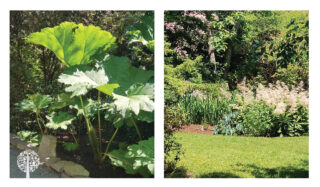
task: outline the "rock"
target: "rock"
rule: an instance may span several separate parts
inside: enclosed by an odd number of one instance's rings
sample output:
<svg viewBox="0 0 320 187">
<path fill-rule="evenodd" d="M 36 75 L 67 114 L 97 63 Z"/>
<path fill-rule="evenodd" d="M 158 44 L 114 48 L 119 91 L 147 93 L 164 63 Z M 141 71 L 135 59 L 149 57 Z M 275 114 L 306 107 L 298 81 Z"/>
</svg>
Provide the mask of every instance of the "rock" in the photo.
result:
<svg viewBox="0 0 320 187">
<path fill-rule="evenodd" d="M 43 162 L 47 161 L 48 159 L 55 158 L 56 156 L 56 144 L 57 142 L 56 137 L 49 135 L 44 135 L 42 138 L 41 143 L 38 150 L 38 154 L 40 158 L 40 161 Z"/>
<path fill-rule="evenodd" d="M 71 177 L 65 174 L 66 173 L 61 173 L 60 176 L 62 178 L 69 178 Z"/>
<path fill-rule="evenodd" d="M 31 145 L 19 139 L 19 137 L 13 134 L 10 134 L 10 144 L 20 150 L 25 150 L 30 149 L 37 152 L 37 148 L 33 146 L 29 146 Z"/>
<path fill-rule="evenodd" d="M 56 157 L 50 157 L 49 159 L 45 159 L 45 163 L 44 164 L 48 167 L 52 168 L 52 165 L 61 160 L 60 158 Z"/>
<path fill-rule="evenodd" d="M 51 165 L 51 167 L 58 172 L 60 172 L 64 173 L 64 174 L 60 174 L 65 177 L 64 175 L 65 174 L 67 175 L 71 177 L 89 177 L 89 172 L 82 166 L 78 164 L 71 161 L 59 161 L 55 163 Z"/>
</svg>

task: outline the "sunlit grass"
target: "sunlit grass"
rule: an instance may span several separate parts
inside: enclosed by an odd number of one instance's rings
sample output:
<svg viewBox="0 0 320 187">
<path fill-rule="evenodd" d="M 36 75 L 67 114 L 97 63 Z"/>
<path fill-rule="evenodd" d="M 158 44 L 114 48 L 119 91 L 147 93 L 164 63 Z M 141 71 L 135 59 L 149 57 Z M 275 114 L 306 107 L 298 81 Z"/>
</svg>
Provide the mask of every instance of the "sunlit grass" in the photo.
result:
<svg viewBox="0 0 320 187">
<path fill-rule="evenodd" d="M 248 178 L 257 177 L 274 177 L 278 178 L 289 177 L 294 177 L 303 178 L 308 177 L 308 137 L 278 137 L 274 138 L 254 137 L 238 137 L 189 133 L 176 133 L 177 139 L 182 145 L 184 153 L 181 160 L 178 163 L 179 172 L 171 175 L 174 177 L 183 177 L 187 172 L 190 177 L 190 173 L 194 177 L 214 177 L 218 178 L 223 177 L 233 177 L 231 178 L 244 177 Z"/>
</svg>

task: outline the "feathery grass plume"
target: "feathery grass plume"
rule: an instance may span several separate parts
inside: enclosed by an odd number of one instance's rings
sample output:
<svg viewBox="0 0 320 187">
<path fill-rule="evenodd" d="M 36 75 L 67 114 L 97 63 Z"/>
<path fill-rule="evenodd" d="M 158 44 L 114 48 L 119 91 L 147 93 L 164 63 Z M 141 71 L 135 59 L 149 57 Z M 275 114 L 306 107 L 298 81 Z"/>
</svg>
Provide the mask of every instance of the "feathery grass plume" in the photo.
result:
<svg viewBox="0 0 320 187">
<path fill-rule="evenodd" d="M 282 114 L 288 110 L 288 112 L 293 113 L 297 110 L 298 105 L 301 105 L 308 109 L 308 99 L 309 101 L 308 95 L 308 91 L 304 90 L 303 87 L 303 82 L 302 82 L 297 86 L 290 89 L 288 87 L 285 83 L 278 81 L 277 81 L 275 85 L 273 85 L 269 84 L 269 87 L 266 87 L 261 84 L 260 83 L 256 91 L 256 99 L 260 101 L 264 101 L 268 106 L 275 106 L 275 108 L 274 113 L 278 114 Z"/>
</svg>

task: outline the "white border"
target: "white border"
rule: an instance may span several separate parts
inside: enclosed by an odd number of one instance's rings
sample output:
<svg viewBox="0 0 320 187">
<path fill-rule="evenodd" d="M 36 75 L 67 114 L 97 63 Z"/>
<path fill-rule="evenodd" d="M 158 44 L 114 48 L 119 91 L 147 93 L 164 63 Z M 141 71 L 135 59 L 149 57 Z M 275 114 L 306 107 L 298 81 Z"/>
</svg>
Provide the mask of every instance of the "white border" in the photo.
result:
<svg viewBox="0 0 320 187">
<path fill-rule="evenodd" d="M 319 115 L 319 79 L 320 61 L 318 55 L 316 55 L 319 50 L 319 10 L 316 9 L 316 3 L 307 0 L 303 1 L 299 0 L 284 1 L 274 0 L 263 1 L 237 0 L 230 1 L 226 0 L 185 0 L 181 1 L 167 0 L 156 1 L 148 0 L 115 1 L 81 0 L 74 1 L 62 0 L 47 1 L 41 0 L 29 0 L 23 1 L 11 0 L 1 2 L 1 23 L 2 27 L 1 32 L 1 84 L 2 89 L 1 96 L 1 130 L 1 156 L 0 154 L 1 166 L 0 173 L 2 186 L 46 186 L 93 185 L 113 186 L 117 185 L 144 186 L 161 186 L 165 185 L 174 186 L 184 185 L 211 186 L 233 185 L 240 186 L 269 186 L 273 185 L 278 186 L 315 186 L 320 183 L 319 176 L 320 157 L 319 150 L 319 140 L 320 126 L 318 117 Z M 310 20 L 310 110 L 310 179 L 163 179 L 163 63 L 163 10 L 200 10 L 309 10 Z M 155 10 L 155 86 L 156 101 L 155 130 L 156 149 L 155 156 L 155 179 L 44 179 L 9 179 L 9 132 L 9 44 L 9 10 Z"/>
</svg>

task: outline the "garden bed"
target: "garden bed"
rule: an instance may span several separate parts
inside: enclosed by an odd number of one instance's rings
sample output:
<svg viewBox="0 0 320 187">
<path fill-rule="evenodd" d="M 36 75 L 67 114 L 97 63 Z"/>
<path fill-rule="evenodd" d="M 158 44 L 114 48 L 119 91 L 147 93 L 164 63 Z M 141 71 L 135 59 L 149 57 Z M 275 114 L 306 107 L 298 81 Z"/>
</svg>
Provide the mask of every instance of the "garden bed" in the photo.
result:
<svg viewBox="0 0 320 187">
<path fill-rule="evenodd" d="M 182 128 L 177 131 L 180 132 L 187 133 L 191 133 L 208 134 L 213 134 L 214 128 L 213 126 L 209 126 L 208 128 L 203 128 L 202 130 L 202 125 L 196 124 L 191 124 L 187 125 L 182 126 Z"/>
</svg>

